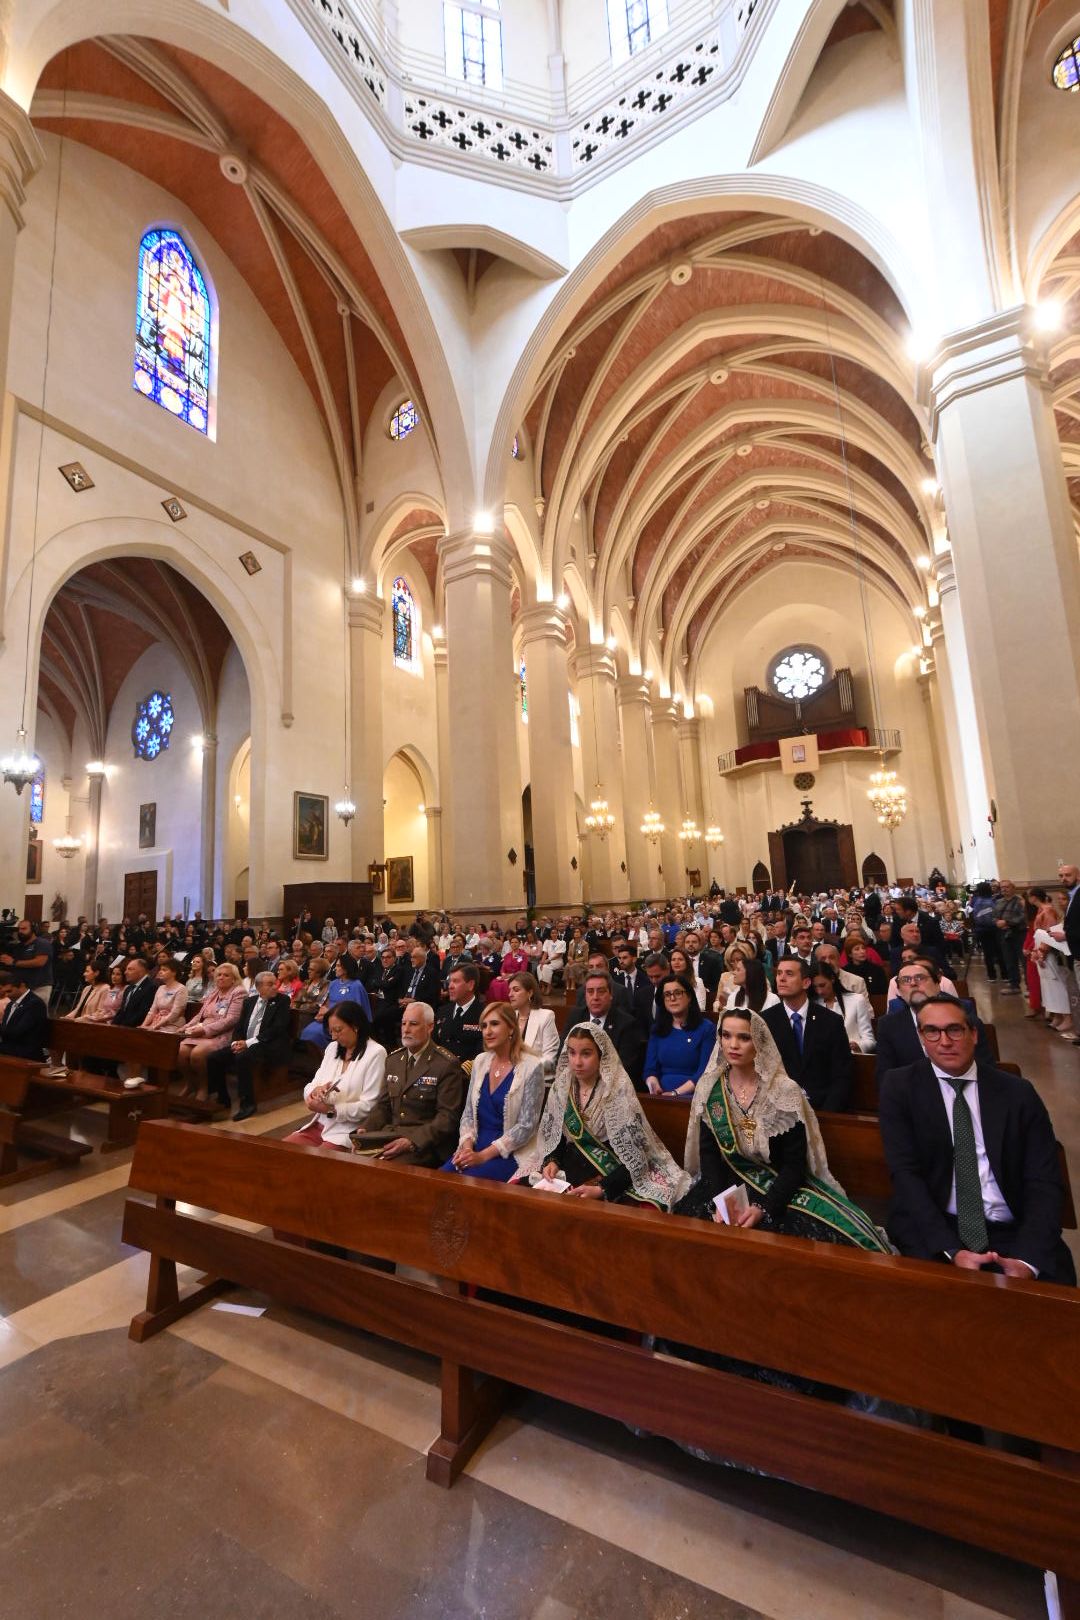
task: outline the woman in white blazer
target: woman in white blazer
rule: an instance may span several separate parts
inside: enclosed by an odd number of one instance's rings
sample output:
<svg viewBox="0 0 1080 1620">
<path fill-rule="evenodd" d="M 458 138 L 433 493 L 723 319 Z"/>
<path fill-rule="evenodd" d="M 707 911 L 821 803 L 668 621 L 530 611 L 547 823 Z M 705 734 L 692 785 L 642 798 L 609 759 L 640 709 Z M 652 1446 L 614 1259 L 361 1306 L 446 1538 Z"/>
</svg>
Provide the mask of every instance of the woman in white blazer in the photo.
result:
<svg viewBox="0 0 1080 1620">
<path fill-rule="evenodd" d="M 485 1049 L 473 1060 L 469 1088 L 460 1124 L 458 1146 L 453 1156 L 440 1168 L 494 1181 L 509 1182 L 519 1173 L 517 1154 L 527 1155 L 539 1124 L 545 1097 L 544 1069 L 541 1061 L 524 1050 L 517 1016 L 507 1002 L 488 1002 L 479 1021 Z"/>
<path fill-rule="evenodd" d="M 304 1101 L 312 1116 L 305 1125 L 285 1138 L 286 1142 L 328 1146 L 346 1151 L 350 1150 L 350 1133 L 374 1105 L 383 1088 L 387 1050 L 371 1038 L 371 1025 L 359 1004 L 342 1000 L 329 1015 L 330 1041 L 317 1073 L 304 1089 Z"/>
<path fill-rule="evenodd" d="M 513 974 L 508 983 L 509 1003 L 517 1016 L 523 1042 L 526 1048 L 541 1058 L 548 1081 L 553 1076 L 560 1046 L 559 1034 L 553 1011 L 542 1007 L 539 986 L 534 976 L 529 971 Z"/>
<path fill-rule="evenodd" d="M 869 997 L 842 989 L 835 969 L 826 963 L 817 963 L 812 982 L 816 999 L 829 1010 L 843 1017 L 852 1052 L 871 1053 L 877 1048 Z"/>
</svg>

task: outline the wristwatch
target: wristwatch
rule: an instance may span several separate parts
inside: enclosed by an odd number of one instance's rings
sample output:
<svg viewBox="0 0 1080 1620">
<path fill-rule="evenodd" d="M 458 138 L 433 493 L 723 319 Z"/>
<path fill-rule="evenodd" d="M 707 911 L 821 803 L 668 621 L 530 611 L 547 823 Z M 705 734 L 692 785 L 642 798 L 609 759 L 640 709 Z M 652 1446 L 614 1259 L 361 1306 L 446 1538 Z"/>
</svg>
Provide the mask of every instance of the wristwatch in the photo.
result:
<svg viewBox="0 0 1080 1620">
<path fill-rule="evenodd" d="M 336 1119 L 336 1107 L 332 1105 L 326 1109 L 326 1117 L 330 1119 Z"/>
</svg>

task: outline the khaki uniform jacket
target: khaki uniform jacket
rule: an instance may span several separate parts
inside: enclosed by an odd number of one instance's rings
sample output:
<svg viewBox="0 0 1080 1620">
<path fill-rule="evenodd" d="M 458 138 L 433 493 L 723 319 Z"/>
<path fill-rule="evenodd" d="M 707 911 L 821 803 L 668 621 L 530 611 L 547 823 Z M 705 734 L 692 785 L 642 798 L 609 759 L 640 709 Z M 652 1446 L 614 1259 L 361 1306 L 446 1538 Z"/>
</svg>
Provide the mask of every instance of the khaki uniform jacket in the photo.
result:
<svg viewBox="0 0 1080 1620">
<path fill-rule="evenodd" d="M 458 1059 L 444 1048 L 430 1042 L 416 1057 L 403 1047 L 393 1050 L 387 1058 L 384 1089 L 370 1113 L 361 1123 L 365 1131 L 395 1130 L 412 1142 L 418 1163 L 437 1167 L 457 1148 L 459 1123 L 466 1094 L 466 1075 Z"/>
</svg>

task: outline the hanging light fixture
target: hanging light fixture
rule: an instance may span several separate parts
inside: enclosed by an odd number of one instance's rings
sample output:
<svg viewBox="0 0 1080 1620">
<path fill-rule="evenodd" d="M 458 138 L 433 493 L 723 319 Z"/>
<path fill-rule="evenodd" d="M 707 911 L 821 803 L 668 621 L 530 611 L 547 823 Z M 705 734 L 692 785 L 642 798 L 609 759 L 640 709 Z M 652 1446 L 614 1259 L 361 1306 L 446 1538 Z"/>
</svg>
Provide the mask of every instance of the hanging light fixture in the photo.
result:
<svg viewBox="0 0 1080 1620">
<path fill-rule="evenodd" d="M 73 858 L 82 850 L 82 839 L 71 833 L 71 818 L 69 813 L 66 820 L 66 829 L 64 835 L 53 839 L 53 847 L 59 857 L 67 861 Z"/>
<path fill-rule="evenodd" d="M 608 803 L 602 795 L 601 785 L 598 780 L 596 784 L 596 796 L 590 804 L 590 814 L 585 817 L 585 828 L 600 841 L 604 840 L 614 827 L 616 819 L 609 809 Z M 593 705 L 595 725 L 595 701 Z"/>
<path fill-rule="evenodd" d="M 692 843 L 698 841 L 701 835 L 696 821 L 689 816 L 684 818 L 678 836 L 679 840 L 688 846 Z"/>
<path fill-rule="evenodd" d="M 62 133 L 59 140 L 48 299 L 47 304 L 41 400 L 41 407 L 33 520 L 31 532 L 31 549 L 21 717 L 14 749 L 0 760 L 4 782 L 13 786 L 18 795 L 42 770 L 41 760 L 27 745 L 26 720 L 38 527 L 46 417 L 47 388 L 50 362 L 59 214 L 65 141 Z M 66 81 L 63 91 L 63 114 L 66 118 Z"/>
<path fill-rule="evenodd" d="M 717 848 L 724 843 L 724 835 L 718 825 L 710 824 L 705 833 L 705 839 L 706 845 L 710 848 Z"/>
<path fill-rule="evenodd" d="M 357 807 L 349 796 L 348 784 L 346 784 L 344 796 L 334 804 L 334 812 L 347 827 L 355 815 Z"/>
<path fill-rule="evenodd" d="M 666 829 L 659 813 L 650 807 L 643 817 L 640 829 L 641 834 L 651 843 L 655 844 L 659 841 Z"/>
<path fill-rule="evenodd" d="M 853 489 L 835 359 L 829 326 L 829 316 L 823 278 L 818 279 L 827 340 L 842 462 L 848 501 L 848 515 L 863 620 L 872 718 L 875 730 L 880 737 L 880 704 L 873 645 L 873 636 L 866 581 L 861 555 Z M 901 824 L 909 808 L 907 791 L 897 780 L 897 773 L 886 768 L 884 750 L 879 750 L 879 769 L 871 775 L 867 796 L 876 814 L 878 822 L 891 832 Z"/>
</svg>

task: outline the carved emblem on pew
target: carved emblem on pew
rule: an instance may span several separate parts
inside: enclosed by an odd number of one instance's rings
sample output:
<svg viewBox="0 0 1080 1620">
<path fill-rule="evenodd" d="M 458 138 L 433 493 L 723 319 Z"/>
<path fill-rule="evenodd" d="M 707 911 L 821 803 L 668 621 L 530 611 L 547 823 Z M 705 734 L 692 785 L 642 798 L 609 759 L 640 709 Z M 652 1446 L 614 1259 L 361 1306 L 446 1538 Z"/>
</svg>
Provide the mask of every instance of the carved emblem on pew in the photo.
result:
<svg viewBox="0 0 1080 1620">
<path fill-rule="evenodd" d="M 438 1200 L 431 1213 L 429 1225 L 429 1235 L 434 1258 L 441 1265 L 451 1267 L 459 1260 L 467 1245 L 470 1233 L 469 1222 L 457 1199 L 445 1195 Z"/>
</svg>

